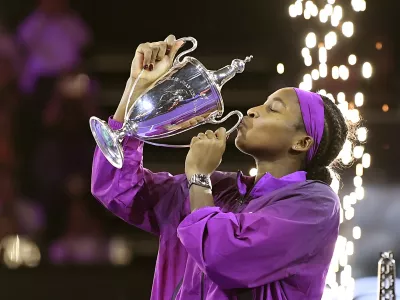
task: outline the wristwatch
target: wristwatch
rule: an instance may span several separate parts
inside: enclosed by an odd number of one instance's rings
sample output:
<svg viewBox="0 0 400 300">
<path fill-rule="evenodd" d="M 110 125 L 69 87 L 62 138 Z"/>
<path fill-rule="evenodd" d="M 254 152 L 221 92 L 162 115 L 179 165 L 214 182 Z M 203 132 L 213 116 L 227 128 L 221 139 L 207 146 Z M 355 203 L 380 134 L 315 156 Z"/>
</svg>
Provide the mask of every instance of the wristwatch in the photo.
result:
<svg viewBox="0 0 400 300">
<path fill-rule="evenodd" d="M 212 184 L 209 176 L 202 174 L 194 174 L 190 179 L 188 182 L 188 188 L 190 189 L 191 186 L 194 185 L 200 186 L 205 188 L 212 189 Z"/>
</svg>

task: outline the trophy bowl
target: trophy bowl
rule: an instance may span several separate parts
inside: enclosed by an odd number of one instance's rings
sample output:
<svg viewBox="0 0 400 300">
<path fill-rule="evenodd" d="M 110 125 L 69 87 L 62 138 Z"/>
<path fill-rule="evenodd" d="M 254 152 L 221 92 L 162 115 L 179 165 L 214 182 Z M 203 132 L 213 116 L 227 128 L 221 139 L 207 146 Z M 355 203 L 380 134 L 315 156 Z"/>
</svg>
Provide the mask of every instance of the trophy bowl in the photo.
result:
<svg viewBox="0 0 400 300">
<path fill-rule="evenodd" d="M 112 130 L 107 123 L 96 117 L 90 117 L 90 128 L 98 146 L 109 162 L 117 168 L 121 168 L 123 164 L 123 151 L 121 143 L 125 136 L 132 136 L 146 143 L 158 146 L 177 148 L 189 147 L 191 145 L 175 145 L 155 143 L 150 140 L 169 137 L 186 131 L 204 124 L 220 124 L 233 115 L 237 115 L 239 119 L 235 125 L 227 131 L 227 135 L 234 131 L 241 122 L 243 115 L 240 111 L 232 111 L 223 118 L 218 120 L 224 113 L 224 106 L 221 91 L 223 85 L 238 73 L 243 73 L 246 64 L 253 58 L 248 56 L 245 60 L 234 59 L 232 63 L 216 71 L 209 71 L 196 58 L 186 56 L 182 61 L 181 57 L 197 48 L 197 41 L 191 37 L 179 39 L 193 42 L 193 47 L 183 52 L 177 56 L 170 70 L 160 78 L 142 94 L 138 98 L 126 113 L 123 127 L 118 130 Z M 134 83 L 132 90 L 136 87 Z M 140 78 L 140 74 L 136 81 Z"/>
</svg>

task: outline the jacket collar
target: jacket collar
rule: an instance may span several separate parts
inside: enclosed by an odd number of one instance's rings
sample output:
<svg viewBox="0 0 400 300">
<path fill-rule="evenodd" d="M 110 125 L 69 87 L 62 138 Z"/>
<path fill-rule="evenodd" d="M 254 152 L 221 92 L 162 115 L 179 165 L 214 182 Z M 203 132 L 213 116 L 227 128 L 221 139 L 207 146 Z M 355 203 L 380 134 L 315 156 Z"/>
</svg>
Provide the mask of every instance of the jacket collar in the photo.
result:
<svg viewBox="0 0 400 300">
<path fill-rule="evenodd" d="M 250 176 L 246 176 L 240 171 L 238 171 L 237 176 L 237 187 L 240 194 L 247 197 L 256 198 L 271 192 L 280 188 L 282 188 L 290 184 L 306 181 L 306 171 L 299 171 L 292 173 L 280 178 L 276 178 L 269 173 L 264 174 L 264 175 L 254 186 L 255 177 Z"/>
</svg>

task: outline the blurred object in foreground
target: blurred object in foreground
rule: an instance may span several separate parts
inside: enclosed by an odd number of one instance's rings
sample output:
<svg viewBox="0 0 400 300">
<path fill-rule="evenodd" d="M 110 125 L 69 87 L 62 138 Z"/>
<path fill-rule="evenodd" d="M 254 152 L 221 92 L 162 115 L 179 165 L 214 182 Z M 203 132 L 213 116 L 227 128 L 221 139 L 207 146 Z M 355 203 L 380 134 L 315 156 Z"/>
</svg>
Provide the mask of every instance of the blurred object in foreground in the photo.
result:
<svg viewBox="0 0 400 300">
<path fill-rule="evenodd" d="M 378 266 L 378 280 L 379 298 L 377 299 L 384 300 L 386 299 L 391 300 L 396 300 L 395 290 L 396 270 L 396 266 L 394 258 L 393 252 L 383 252 L 379 261 Z"/>
<path fill-rule="evenodd" d="M 36 244 L 32 241 L 27 238 L 18 236 L 17 234 L 12 236 L 8 236 L 4 238 L 0 241 L 0 253 L 2 253 L 2 257 L 1 260 L 8 268 L 13 269 L 23 266 L 28 267 L 35 267 L 39 265 L 41 258 L 40 250 Z"/>
</svg>

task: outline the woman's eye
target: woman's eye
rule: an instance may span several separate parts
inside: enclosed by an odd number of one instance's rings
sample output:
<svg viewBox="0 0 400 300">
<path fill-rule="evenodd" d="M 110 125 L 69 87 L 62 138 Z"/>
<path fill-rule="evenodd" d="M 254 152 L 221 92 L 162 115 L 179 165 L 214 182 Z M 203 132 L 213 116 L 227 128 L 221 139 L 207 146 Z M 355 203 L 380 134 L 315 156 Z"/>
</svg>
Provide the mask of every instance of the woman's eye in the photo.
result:
<svg viewBox="0 0 400 300">
<path fill-rule="evenodd" d="M 278 112 L 278 111 L 273 109 L 272 106 L 269 106 L 269 110 L 272 112 Z"/>
</svg>

